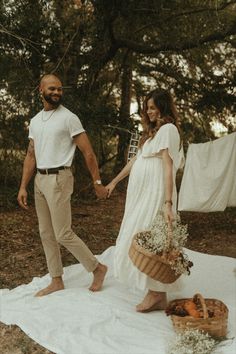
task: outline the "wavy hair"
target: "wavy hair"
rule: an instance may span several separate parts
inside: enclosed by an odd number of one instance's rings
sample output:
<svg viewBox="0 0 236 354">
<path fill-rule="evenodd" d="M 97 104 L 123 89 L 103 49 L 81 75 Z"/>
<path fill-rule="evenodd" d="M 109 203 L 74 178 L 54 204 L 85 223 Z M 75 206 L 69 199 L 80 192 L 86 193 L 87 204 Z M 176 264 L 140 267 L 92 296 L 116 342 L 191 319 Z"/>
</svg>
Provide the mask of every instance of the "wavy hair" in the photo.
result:
<svg viewBox="0 0 236 354">
<path fill-rule="evenodd" d="M 142 136 L 140 140 L 140 148 L 144 144 L 146 140 L 150 138 L 152 139 L 155 135 L 162 125 L 170 123 L 174 124 L 177 128 L 181 135 L 179 124 L 179 120 L 176 108 L 171 95 L 167 90 L 160 89 L 156 89 L 147 94 L 143 104 L 143 109 L 141 115 L 142 120 L 141 120 L 143 127 L 143 132 Z M 151 98 L 153 99 L 155 106 L 159 109 L 161 122 L 159 126 L 157 126 L 156 122 L 151 122 L 148 116 L 147 111 L 147 103 Z"/>
</svg>

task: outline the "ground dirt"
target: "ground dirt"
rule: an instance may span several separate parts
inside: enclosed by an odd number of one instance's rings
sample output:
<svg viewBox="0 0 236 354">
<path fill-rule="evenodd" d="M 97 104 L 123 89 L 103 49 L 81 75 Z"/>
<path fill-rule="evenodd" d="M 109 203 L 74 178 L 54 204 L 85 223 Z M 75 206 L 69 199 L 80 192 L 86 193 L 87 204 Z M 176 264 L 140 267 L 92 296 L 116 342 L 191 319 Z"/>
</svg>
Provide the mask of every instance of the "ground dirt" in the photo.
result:
<svg viewBox="0 0 236 354">
<path fill-rule="evenodd" d="M 17 208 L 13 211 L 3 212 L 0 215 L 1 245 L 1 252 L 0 265 L 1 271 L 0 288 L 7 288 L 11 289 L 22 284 L 29 283 L 33 277 L 46 275 L 47 271 L 43 250 L 39 238 L 36 215 L 33 205 L 26 212 Z M 125 193 L 121 191 L 116 191 L 110 200 L 98 201 L 96 200 L 73 202 L 73 229 L 86 243 L 95 254 L 101 253 L 108 247 L 115 244 L 124 209 Z M 223 212 L 211 213 L 201 213 L 181 212 L 181 218 L 183 223 L 187 223 L 189 227 L 189 236 L 187 248 L 205 253 L 232 257 L 236 257 L 236 208 L 230 208 Z M 33 341 L 16 326 L 7 326 L 0 323 L 0 350 L 1 354 L 50 354 L 51 352 L 42 347 Z M 66 249 L 62 249 L 62 256 L 64 267 L 76 263 L 75 259 Z"/>
</svg>

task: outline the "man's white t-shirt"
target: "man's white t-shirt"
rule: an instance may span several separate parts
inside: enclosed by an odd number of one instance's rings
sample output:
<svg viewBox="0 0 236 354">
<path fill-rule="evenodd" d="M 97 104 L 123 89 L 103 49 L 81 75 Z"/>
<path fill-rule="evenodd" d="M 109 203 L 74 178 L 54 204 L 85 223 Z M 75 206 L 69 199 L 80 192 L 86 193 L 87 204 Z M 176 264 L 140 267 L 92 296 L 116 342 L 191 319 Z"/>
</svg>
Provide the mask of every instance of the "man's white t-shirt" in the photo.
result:
<svg viewBox="0 0 236 354">
<path fill-rule="evenodd" d="M 33 139 L 34 143 L 35 152 L 37 168 L 44 169 L 62 166 L 71 166 L 76 146 L 73 142 L 73 136 L 77 135 L 85 131 L 78 117 L 64 106 L 60 105 L 57 109 L 48 111 L 42 110 L 35 116 L 31 120 L 29 128 L 29 138 Z"/>
</svg>

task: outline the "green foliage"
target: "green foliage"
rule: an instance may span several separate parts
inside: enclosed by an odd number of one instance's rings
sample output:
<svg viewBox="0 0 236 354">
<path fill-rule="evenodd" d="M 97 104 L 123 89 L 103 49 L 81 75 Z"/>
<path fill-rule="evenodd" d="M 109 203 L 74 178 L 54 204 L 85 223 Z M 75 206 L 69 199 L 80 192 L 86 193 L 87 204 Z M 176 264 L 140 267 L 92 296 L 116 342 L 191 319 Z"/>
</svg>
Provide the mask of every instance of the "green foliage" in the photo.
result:
<svg viewBox="0 0 236 354">
<path fill-rule="evenodd" d="M 79 116 L 88 132 L 101 165 L 105 166 L 107 160 L 115 161 L 117 170 L 125 163 L 125 153 L 129 139 L 129 131 L 134 129 L 135 123 L 129 113 L 129 106 L 132 99 L 136 99 L 140 111 L 143 98 L 147 91 L 156 87 L 168 88 L 175 95 L 177 107 L 182 121 L 183 134 L 185 146 L 192 142 L 203 142 L 215 137 L 210 124 L 215 121 L 221 122 L 231 133 L 234 128 L 231 119 L 235 110 L 235 67 L 236 1 L 218 0 L 191 1 L 137 0 L 126 1 L 106 0 L 59 0 L 22 0 L 18 2 L 6 0 L 0 4 L 1 63 L 0 70 L 0 105 L 1 109 L 0 122 L 0 145 L 2 149 L 25 150 L 27 143 L 26 123 L 42 108 L 38 93 L 38 83 L 42 73 L 57 72 L 63 80 L 65 95 L 65 105 Z M 79 159 L 78 171 L 84 170 L 81 159 Z"/>
</svg>

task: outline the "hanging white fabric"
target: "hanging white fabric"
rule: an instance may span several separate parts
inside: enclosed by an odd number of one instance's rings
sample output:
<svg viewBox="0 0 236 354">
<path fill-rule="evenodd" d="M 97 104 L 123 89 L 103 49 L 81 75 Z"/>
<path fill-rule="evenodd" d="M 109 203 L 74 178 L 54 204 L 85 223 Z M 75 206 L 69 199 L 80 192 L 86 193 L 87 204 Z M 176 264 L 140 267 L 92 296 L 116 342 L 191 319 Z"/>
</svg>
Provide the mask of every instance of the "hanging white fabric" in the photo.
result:
<svg viewBox="0 0 236 354">
<path fill-rule="evenodd" d="M 191 144 L 188 149 L 185 167 L 180 189 L 179 195 L 178 210 L 187 211 L 207 212 L 222 211 L 227 207 L 231 207 L 236 206 L 236 133 L 233 133 L 211 142 L 196 144 Z"/>
</svg>

